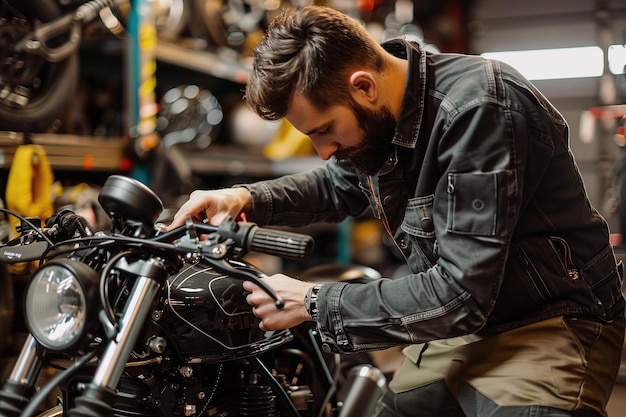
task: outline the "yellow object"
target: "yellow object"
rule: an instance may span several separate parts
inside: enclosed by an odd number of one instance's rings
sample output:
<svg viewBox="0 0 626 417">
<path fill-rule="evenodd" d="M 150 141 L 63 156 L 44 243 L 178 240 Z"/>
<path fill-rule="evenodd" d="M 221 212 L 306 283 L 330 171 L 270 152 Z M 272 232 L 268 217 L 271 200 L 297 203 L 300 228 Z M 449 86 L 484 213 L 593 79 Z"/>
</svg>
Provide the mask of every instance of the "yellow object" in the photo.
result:
<svg viewBox="0 0 626 417">
<path fill-rule="evenodd" d="M 309 138 L 298 130 L 286 119 L 282 119 L 281 124 L 276 133 L 275 138 L 266 145 L 263 150 L 264 155 L 270 159 L 279 160 L 296 156 L 309 156 L 315 153 L 313 146 Z"/>
<path fill-rule="evenodd" d="M 33 144 L 19 146 L 15 151 L 8 177 L 5 198 L 7 208 L 25 217 L 40 217 L 43 222 L 53 214 L 54 207 L 53 203 L 52 188 L 54 177 L 45 152 L 42 146 Z M 13 216 L 8 216 L 11 226 L 12 238 L 17 236 L 17 228 L 20 224 L 20 220 Z M 12 273 L 23 273 L 28 265 L 20 264 L 7 265 Z"/>
</svg>

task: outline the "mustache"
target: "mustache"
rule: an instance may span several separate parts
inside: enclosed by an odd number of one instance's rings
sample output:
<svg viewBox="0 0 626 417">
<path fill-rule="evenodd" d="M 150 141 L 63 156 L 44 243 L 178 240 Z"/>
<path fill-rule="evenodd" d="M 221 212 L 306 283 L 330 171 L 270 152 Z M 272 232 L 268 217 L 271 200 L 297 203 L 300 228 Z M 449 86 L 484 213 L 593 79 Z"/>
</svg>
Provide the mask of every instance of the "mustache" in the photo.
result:
<svg viewBox="0 0 626 417">
<path fill-rule="evenodd" d="M 349 147 L 351 148 L 339 149 L 334 153 L 333 152 L 333 157 L 337 160 L 348 160 L 359 153 L 359 150 L 355 147 Z"/>
</svg>

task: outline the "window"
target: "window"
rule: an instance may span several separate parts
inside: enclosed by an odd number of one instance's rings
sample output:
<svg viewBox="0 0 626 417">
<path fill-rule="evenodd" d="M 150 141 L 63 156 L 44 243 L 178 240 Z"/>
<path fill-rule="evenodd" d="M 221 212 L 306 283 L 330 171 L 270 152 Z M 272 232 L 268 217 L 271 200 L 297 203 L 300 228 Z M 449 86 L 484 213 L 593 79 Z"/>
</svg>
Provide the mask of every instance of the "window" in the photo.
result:
<svg viewBox="0 0 626 417">
<path fill-rule="evenodd" d="M 604 69 L 604 59 L 602 49 L 597 46 L 585 46 L 587 47 L 564 48 L 518 51 L 489 52 L 481 54 L 481 56 L 502 61 L 511 65 L 519 71 L 526 77 L 531 80 L 565 79 L 570 78 L 597 77 L 602 76 Z M 608 50 L 609 70 L 614 74 L 623 73 L 626 62 L 626 45 L 611 45 Z"/>
</svg>

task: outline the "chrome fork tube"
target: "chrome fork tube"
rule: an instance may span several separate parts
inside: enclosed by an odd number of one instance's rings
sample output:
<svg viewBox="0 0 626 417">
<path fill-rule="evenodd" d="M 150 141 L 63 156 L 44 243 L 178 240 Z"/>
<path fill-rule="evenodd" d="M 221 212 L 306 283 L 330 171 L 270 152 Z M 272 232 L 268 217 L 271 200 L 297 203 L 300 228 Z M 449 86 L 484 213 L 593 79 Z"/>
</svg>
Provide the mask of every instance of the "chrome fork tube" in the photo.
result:
<svg viewBox="0 0 626 417">
<path fill-rule="evenodd" d="M 30 334 L 28 334 L 20 353 L 16 361 L 8 378 L 8 380 L 13 381 L 14 383 L 30 387 L 34 386 L 40 370 L 42 366 L 42 361 L 37 354 L 37 343 L 34 337 Z"/>
<path fill-rule="evenodd" d="M 93 386 L 114 390 L 118 384 L 128 359 L 151 309 L 152 302 L 157 295 L 161 285 L 152 278 L 139 277 L 136 281 L 131 292 L 125 309 L 118 324 L 118 331 L 115 338 L 109 342 L 102 355 L 92 381 Z"/>
</svg>

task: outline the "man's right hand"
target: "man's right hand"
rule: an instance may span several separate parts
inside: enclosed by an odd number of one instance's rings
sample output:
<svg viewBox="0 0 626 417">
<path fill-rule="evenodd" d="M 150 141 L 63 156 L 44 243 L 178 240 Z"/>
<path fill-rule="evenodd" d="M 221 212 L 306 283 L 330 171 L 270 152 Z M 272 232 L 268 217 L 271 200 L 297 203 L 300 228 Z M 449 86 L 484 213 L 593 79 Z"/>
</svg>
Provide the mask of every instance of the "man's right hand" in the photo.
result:
<svg viewBox="0 0 626 417">
<path fill-rule="evenodd" d="M 227 188 L 216 190 L 197 190 L 191 193 L 189 198 L 180 208 L 177 212 L 168 228 L 170 230 L 182 225 L 190 218 L 196 221 L 205 221 L 213 225 L 217 226 L 229 217 L 236 218 L 242 213 L 249 213 L 252 202 L 252 197 L 249 191 L 245 188 Z"/>
</svg>

